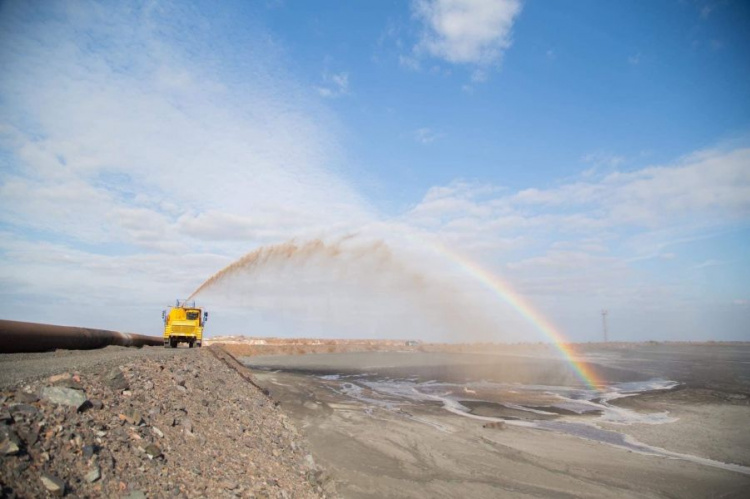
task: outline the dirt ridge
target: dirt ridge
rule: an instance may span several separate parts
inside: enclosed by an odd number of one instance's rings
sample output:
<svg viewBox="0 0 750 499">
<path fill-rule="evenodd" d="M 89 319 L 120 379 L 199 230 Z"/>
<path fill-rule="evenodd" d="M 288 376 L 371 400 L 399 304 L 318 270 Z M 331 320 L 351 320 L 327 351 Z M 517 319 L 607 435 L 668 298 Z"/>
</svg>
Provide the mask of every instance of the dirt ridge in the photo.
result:
<svg viewBox="0 0 750 499">
<path fill-rule="evenodd" d="M 32 376 L 0 390 L 0 497 L 246 497 L 250 498 L 327 497 L 335 494 L 333 483 L 315 463 L 303 437 L 274 401 L 255 384 L 250 373 L 228 353 L 215 347 L 165 355 L 135 355 L 125 349 L 120 366 L 91 364 L 82 369 L 71 369 L 41 378 Z M 34 360 L 42 365 L 46 356 L 36 356 Z"/>
</svg>

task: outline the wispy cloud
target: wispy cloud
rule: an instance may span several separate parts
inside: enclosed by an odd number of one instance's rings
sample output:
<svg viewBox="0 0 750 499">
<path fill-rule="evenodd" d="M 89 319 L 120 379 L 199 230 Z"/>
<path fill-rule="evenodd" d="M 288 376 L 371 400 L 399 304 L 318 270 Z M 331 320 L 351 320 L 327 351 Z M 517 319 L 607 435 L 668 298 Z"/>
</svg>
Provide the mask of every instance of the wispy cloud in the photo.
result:
<svg viewBox="0 0 750 499">
<path fill-rule="evenodd" d="M 708 3 L 710 4 L 708 4 L 703 5 L 700 9 L 699 14 L 702 19 L 707 19 L 712 13 L 715 9 L 716 5 Z"/>
<path fill-rule="evenodd" d="M 324 97 L 338 97 L 349 93 L 349 76 L 348 72 L 331 73 L 325 72 L 323 74 L 323 85 L 316 87 L 319 94 Z"/>
<path fill-rule="evenodd" d="M 429 144 L 442 137 L 444 134 L 438 133 L 431 129 L 426 127 L 424 127 L 416 130 L 412 133 L 413 139 L 422 144 Z"/>
<path fill-rule="evenodd" d="M 436 235 L 445 242 L 472 252 L 480 258 L 501 260 L 508 271 L 530 292 L 573 291 L 582 295 L 624 295 L 629 288 L 633 300 L 642 290 L 629 267 L 639 261 L 656 258 L 674 262 L 674 254 L 663 249 L 675 241 L 700 240 L 705 233 L 750 219 L 750 149 L 740 148 L 731 150 L 701 151 L 671 165 L 654 166 L 626 173 L 616 172 L 600 177 L 560 185 L 547 189 L 532 188 L 513 192 L 499 190 L 487 185 L 459 183 L 433 189 L 404 217 L 407 223 Z M 697 268 L 720 264 L 716 259 L 700 263 Z M 584 272 L 587 278 L 567 275 L 577 271 Z M 618 290 L 610 284 L 620 281 Z"/>
<path fill-rule="evenodd" d="M 419 61 L 416 57 L 412 56 L 404 55 L 399 55 L 399 64 L 400 66 L 413 71 L 417 71 L 421 69 L 421 65 Z"/>
<path fill-rule="evenodd" d="M 594 166 L 592 167 L 599 168 L 614 169 L 616 168 L 625 162 L 625 157 L 618 155 L 601 152 L 593 152 L 584 155 L 581 160 Z"/>
<path fill-rule="evenodd" d="M 708 259 L 698 264 L 693 266 L 693 269 L 703 269 L 703 268 L 719 266 L 726 264 L 726 262 L 714 259 Z"/>
<path fill-rule="evenodd" d="M 335 169 L 340 165 L 338 144 L 312 96 L 298 83 L 277 77 L 284 72 L 264 34 L 244 24 L 245 20 L 202 13 L 189 41 L 180 36 L 177 24 L 196 14 L 178 4 L 165 4 L 158 8 L 113 5 L 91 9 L 79 4 L 46 4 L 43 17 L 27 2 L 6 3 L 0 22 L 0 43 L 4 48 L 0 63 L 0 92 L 13 98 L 4 99 L 0 111 L 0 146 L 6 166 L 0 172 L 0 220 L 14 245 L 4 248 L 0 272 L 5 291 L 87 302 L 88 283 L 102 285 L 91 297 L 119 296 L 123 302 L 141 302 L 144 287 L 171 295 L 189 290 L 219 265 L 264 242 L 340 230 L 373 218 L 369 206 Z M 327 79 L 335 93 L 348 91 L 348 74 L 338 72 Z M 244 53 L 239 55 L 227 32 L 244 35 Z M 103 269 L 126 269 L 128 286 Z M 51 266 L 50 255 L 72 262 L 70 266 Z M 164 286 L 152 286 L 154 276 L 164 275 Z M 4 303 L 2 312 L 17 305 L 15 298 Z"/>
</svg>

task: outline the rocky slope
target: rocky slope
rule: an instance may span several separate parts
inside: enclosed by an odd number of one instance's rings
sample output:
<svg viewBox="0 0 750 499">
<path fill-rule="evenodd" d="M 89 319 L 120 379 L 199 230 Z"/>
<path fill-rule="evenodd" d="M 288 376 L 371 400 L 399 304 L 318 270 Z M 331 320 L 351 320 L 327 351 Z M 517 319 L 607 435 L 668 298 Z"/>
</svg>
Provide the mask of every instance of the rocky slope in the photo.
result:
<svg viewBox="0 0 750 499">
<path fill-rule="evenodd" d="M 155 358 L 150 357 L 126 358 L 123 366 L 84 369 L 78 372 L 63 372 L 44 379 L 5 387 L 0 396 L 0 497 L 42 497 L 49 496 L 86 497 L 325 497 L 335 494 L 332 482 L 317 468 L 298 431 L 270 398 L 252 384 L 250 373 L 219 348 L 204 348 L 184 354 Z"/>
</svg>

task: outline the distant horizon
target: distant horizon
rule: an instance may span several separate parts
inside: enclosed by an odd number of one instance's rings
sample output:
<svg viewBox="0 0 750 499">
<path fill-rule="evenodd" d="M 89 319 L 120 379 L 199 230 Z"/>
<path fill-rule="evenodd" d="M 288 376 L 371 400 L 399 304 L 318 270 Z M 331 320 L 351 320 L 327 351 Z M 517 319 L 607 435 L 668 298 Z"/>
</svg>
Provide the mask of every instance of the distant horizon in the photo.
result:
<svg viewBox="0 0 750 499">
<path fill-rule="evenodd" d="M 556 343 L 549 341 L 517 341 L 513 342 L 493 341 L 471 341 L 467 342 L 449 341 L 436 341 L 422 340 L 405 337 L 332 337 L 292 336 L 274 336 L 270 335 L 262 336 L 236 333 L 232 334 L 211 335 L 206 334 L 204 343 L 219 342 L 236 338 L 247 340 L 265 340 L 300 341 L 347 342 L 355 343 L 362 342 L 403 343 L 414 342 L 418 345 L 493 345 L 516 346 L 546 346 L 553 347 Z M 566 343 L 572 345 L 605 345 L 612 346 L 634 344 L 693 344 L 697 345 L 716 344 L 750 344 L 750 340 L 721 340 L 705 339 L 683 340 L 678 339 L 666 340 L 610 340 L 606 341 L 602 340 L 593 340 L 582 342 L 571 341 Z M 33 324 L 89 329 L 103 329 L 73 324 L 51 323 L 44 323 L 29 321 L 20 321 L 0 317 L 0 321 L 6 321 L 23 322 Z M 131 330 L 111 330 L 122 333 L 134 334 L 157 337 L 161 337 L 161 334 L 152 334 Z"/>
<path fill-rule="evenodd" d="M 274 339 L 291 341 L 298 340 L 302 340 L 313 341 L 317 340 L 326 341 L 335 341 L 358 342 L 368 341 L 375 342 L 404 342 L 415 341 L 419 344 L 471 345 L 476 344 L 480 344 L 518 346 L 532 346 L 536 345 L 551 346 L 555 344 L 549 341 L 527 342 L 515 342 L 511 343 L 499 342 L 483 342 L 479 341 L 463 343 L 439 342 L 435 342 L 394 338 L 317 338 L 295 337 L 252 336 L 242 335 L 224 335 L 213 337 L 206 337 L 206 341 L 215 342 L 225 339 L 239 337 L 247 339 L 257 339 L 261 340 Z M 577 345 L 606 345 L 615 346 L 619 345 L 652 343 L 659 344 L 663 343 L 676 344 L 750 344 L 750 340 L 662 340 L 616 341 L 606 341 L 569 342 L 570 344 Z"/>
</svg>

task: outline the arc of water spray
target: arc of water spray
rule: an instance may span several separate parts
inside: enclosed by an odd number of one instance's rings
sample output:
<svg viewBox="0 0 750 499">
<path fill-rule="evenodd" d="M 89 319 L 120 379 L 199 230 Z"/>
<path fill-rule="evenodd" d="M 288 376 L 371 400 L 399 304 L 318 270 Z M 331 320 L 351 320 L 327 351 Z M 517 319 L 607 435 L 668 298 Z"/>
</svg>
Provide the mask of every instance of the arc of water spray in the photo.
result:
<svg viewBox="0 0 750 499">
<path fill-rule="evenodd" d="M 467 257 L 440 244 L 429 244 L 435 251 L 456 264 L 462 271 L 481 283 L 486 288 L 513 308 L 531 324 L 553 342 L 554 346 L 571 366 L 577 377 L 587 386 L 593 389 L 600 383 L 594 371 L 585 363 L 578 359 L 578 355 L 562 333 L 537 310 L 527 299 L 501 278 Z M 323 254 L 334 258 L 344 253 L 341 244 L 355 236 L 349 235 L 332 244 L 327 244 L 318 239 L 299 244 L 294 240 L 280 244 L 261 247 L 251 252 L 214 274 L 197 288 L 188 299 L 192 299 L 197 295 L 235 273 L 254 269 L 274 260 L 287 261 Z M 360 248 L 361 255 L 375 250 L 386 251 L 390 257 L 390 251 L 382 240 Z"/>
<path fill-rule="evenodd" d="M 263 271 L 263 266 L 276 267 L 289 264 L 302 266 L 317 260 L 323 265 L 337 262 L 364 271 L 367 281 L 358 278 L 358 284 L 367 286 L 369 282 L 388 286 L 388 295 L 395 293 L 406 293 L 411 305 L 422 309 L 422 313 L 415 316 L 436 326 L 441 330 L 455 332 L 467 331 L 471 334 L 496 334 L 498 324 L 481 314 L 467 314 L 473 305 L 466 296 L 456 289 L 430 277 L 415 269 L 405 261 L 393 254 L 389 246 L 381 240 L 367 241 L 349 245 L 344 243 L 356 236 L 348 236 L 328 243 L 318 239 L 301 243 L 294 240 L 280 244 L 261 247 L 247 254 L 216 273 L 204 282 L 190 295 L 190 299 L 219 284 L 238 275 L 249 277 Z M 348 272 L 342 279 L 349 280 Z"/>
<path fill-rule="evenodd" d="M 273 260 L 287 261 L 295 259 L 300 259 L 317 254 L 324 254 L 334 258 L 342 254 L 341 244 L 346 241 L 356 236 L 348 234 L 332 244 L 327 244 L 318 239 L 299 244 L 293 239 L 284 243 L 264 246 L 252 251 L 215 273 L 192 292 L 188 299 L 192 299 L 200 293 L 208 289 L 239 271 L 248 271 L 261 266 Z M 377 242 L 370 245 L 368 249 L 385 249 L 385 244 Z"/>
</svg>

